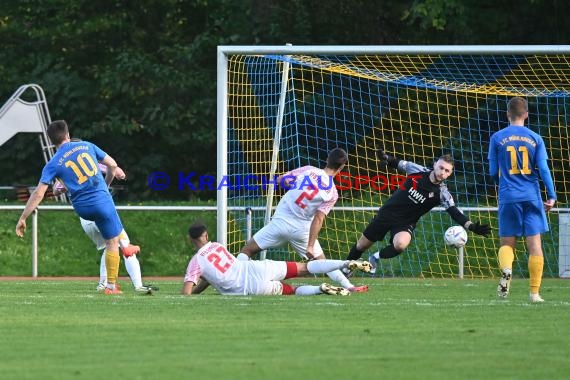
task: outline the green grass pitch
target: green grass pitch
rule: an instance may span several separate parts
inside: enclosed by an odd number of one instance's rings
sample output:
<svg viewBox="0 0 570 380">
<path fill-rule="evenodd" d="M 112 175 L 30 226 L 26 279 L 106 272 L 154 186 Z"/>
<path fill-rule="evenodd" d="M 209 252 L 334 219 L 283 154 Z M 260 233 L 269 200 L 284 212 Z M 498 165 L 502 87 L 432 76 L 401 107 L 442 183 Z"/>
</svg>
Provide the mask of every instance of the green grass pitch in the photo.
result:
<svg viewBox="0 0 570 380">
<path fill-rule="evenodd" d="M 179 294 L 182 280 L 162 280 L 155 282 L 161 289 L 153 296 L 136 295 L 127 281 L 122 281 L 125 294 L 118 296 L 105 296 L 94 291 L 95 281 L 34 280 L 0 281 L 0 378 L 7 379 L 249 379 L 328 379 L 564 379 L 570 375 L 570 343 L 568 331 L 570 324 L 570 281 L 544 279 L 542 293 L 547 302 L 543 304 L 528 304 L 528 280 L 515 279 L 508 300 L 496 299 L 496 280 L 420 279 L 387 279 L 357 278 L 358 282 L 371 285 L 368 293 L 348 296 L 280 297 L 223 297 L 210 290 L 200 296 L 184 297 Z M 321 283 L 325 278 L 301 278 L 291 283 Z"/>
</svg>

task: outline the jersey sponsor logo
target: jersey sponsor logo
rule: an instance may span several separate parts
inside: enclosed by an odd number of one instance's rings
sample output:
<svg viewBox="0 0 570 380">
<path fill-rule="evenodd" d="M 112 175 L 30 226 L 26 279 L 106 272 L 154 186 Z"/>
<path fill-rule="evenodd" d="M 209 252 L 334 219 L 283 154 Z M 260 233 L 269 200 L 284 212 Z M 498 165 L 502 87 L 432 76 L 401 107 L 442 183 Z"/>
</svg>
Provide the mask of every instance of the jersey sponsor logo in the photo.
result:
<svg viewBox="0 0 570 380">
<path fill-rule="evenodd" d="M 408 190 L 408 197 L 415 203 L 424 203 L 426 199 L 426 197 L 416 190 L 412 188 Z"/>
</svg>

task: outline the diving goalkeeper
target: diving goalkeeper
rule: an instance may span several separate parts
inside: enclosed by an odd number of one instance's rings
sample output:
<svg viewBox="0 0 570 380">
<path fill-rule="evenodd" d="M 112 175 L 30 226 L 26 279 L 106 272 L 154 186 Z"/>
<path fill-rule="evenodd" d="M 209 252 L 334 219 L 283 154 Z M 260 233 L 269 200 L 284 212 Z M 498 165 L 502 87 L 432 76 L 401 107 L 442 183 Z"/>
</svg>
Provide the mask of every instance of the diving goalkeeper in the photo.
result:
<svg viewBox="0 0 570 380">
<path fill-rule="evenodd" d="M 444 182 L 453 172 L 454 165 L 453 158 L 449 155 L 443 155 L 435 163 L 432 169 L 388 155 L 383 149 L 378 151 L 379 156 L 389 167 L 403 171 L 408 176 L 404 182 L 378 211 L 374 219 L 370 222 L 357 242 L 350 250 L 347 260 L 357 260 L 373 243 L 383 239 L 390 231 L 390 239 L 389 244 L 376 253 L 370 255 L 368 260 L 372 266 L 371 273 L 375 273 L 379 259 L 387 259 L 395 257 L 402 253 L 411 243 L 416 224 L 421 217 L 436 206 L 442 206 L 455 222 L 478 235 L 487 236 L 491 230 L 489 226 L 478 222 L 473 223 L 455 204 L 453 198 Z"/>
</svg>

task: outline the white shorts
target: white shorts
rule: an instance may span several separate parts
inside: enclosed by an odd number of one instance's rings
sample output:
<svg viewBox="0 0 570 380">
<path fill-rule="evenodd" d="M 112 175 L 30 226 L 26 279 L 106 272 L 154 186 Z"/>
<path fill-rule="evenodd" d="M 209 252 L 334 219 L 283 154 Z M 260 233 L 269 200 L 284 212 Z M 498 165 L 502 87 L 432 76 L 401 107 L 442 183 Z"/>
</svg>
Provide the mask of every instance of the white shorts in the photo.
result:
<svg viewBox="0 0 570 380">
<path fill-rule="evenodd" d="M 80 221 L 84 231 L 97 247 L 97 250 L 104 250 L 106 247 L 106 242 L 97 226 L 95 222 L 84 219 L 80 217 Z M 123 246 L 129 246 L 130 242 L 129 238 L 124 228 L 119 235 L 120 245 Z"/>
<path fill-rule="evenodd" d="M 295 226 L 281 219 L 273 219 L 253 236 L 253 239 L 262 250 L 281 247 L 289 243 L 298 254 L 305 259 L 308 259 L 306 253 L 309 237 L 310 224 L 302 224 Z M 314 245 L 314 253 L 315 257 L 323 255 L 323 251 L 317 239 Z"/>
<path fill-rule="evenodd" d="M 106 244 L 105 240 L 102 235 L 95 222 L 87 220 L 80 218 L 81 226 L 82 224 L 83 229 L 87 235 L 93 242 L 97 248 L 97 250 L 102 250 L 106 248 Z"/>
<path fill-rule="evenodd" d="M 285 279 L 287 272 L 287 265 L 285 261 L 262 260 L 251 260 L 243 263 L 248 265 L 248 273 L 246 278 L 245 293 L 249 295 L 281 295 L 283 291 L 283 287 L 281 280 Z"/>
</svg>

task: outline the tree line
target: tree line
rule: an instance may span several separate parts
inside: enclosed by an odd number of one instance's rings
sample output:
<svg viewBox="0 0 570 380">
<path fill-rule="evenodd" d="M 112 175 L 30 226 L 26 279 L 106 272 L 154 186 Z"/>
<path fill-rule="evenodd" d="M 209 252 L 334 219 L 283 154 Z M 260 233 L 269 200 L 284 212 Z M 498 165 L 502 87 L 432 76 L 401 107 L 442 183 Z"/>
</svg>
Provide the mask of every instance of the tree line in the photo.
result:
<svg viewBox="0 0 570 380">
<path fill-rule="evenodd" d="M 73 136 L 93 141 L 118 160 L 129 176 L 127 200 L 175 199 L 182 200 L 201 195 L 195 192 L 182 192 L 171 189 L 158 193 L 147 186 L 148 173 L 159 171 L 175 173 L 197 170 L 202 174 L 216 175 L 216 49 L 218 45 L 346 45 L 564 44 L 570 28 L 563 18 L 570 9 L 570 3 L 562 1 L 530 0 L 497 2 L 485 0 L 411 0 L 401 1 L 379 0 L 327 0 L 318 2 L 306 0 L 132 0 L 22 0 L 2 2 L 0 6 L 0 101 L 2 105 L 21 84 L 36 83 L 44 89 L 52 119 L 65 119 L 70 125 Z M 38 180 L 43 161 L 37 136 L 20 134 L 0 148 L 0 185 L 35 184 Z"/>
</svg>

